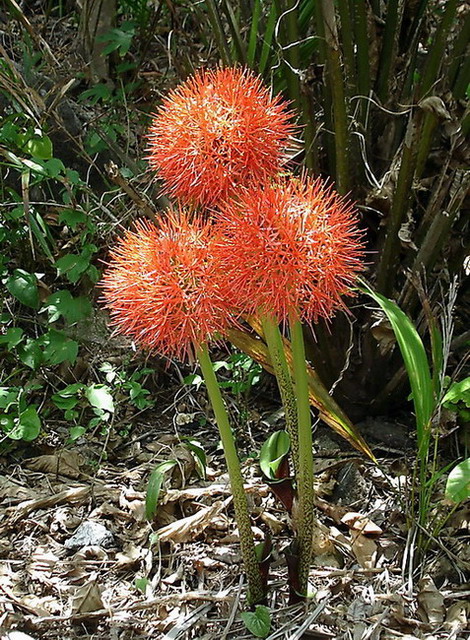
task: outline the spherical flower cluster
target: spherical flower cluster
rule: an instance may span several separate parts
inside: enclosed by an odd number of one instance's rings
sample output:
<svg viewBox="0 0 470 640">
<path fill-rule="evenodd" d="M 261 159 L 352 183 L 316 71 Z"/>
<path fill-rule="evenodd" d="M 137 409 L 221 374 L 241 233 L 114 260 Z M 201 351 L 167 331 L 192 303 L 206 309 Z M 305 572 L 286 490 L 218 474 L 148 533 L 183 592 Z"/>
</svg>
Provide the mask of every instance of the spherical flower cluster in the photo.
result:
<svg viewBox="0 0 470 640">
<path fill-rule="evenodd" d="M 293 315 L 309 322 L 331 317 L 338 308 L 344 307 L 341 296 L 350 293 L 350 288 L 362 267 L 363 247 L 353 207 L 320 179 L 314 180 L 307 178 L 298 179 L 290 177 L 262 187 L 240 191 L 237 199 L 225 204 L 219 215 L 218 238 L 215 249 L 215 257 L 224 276 L 226 298 L 241 312 L 270 314 L 283 322 Z"/>
<path fill-rule="evenodd" d="M 219 333 L 223 334 L 231 320 L 231 308 L 226 298 L 220 293 L 218 267 L 212 258 L 212 244 L 211 225 L 197 219 L 191 220 L 182 210 L 178 213 L 170 211 L 167 217 L 158 227 L 148 222 L 139 222 L 134 231 L 127 231 L 111 253 L 110 262 L 102 281 L 106 305 L 110 311 L 112 324 L 122 333 L 134 339 L 139 346 L 160 354 L 181 359 L 192 359 L 195 347 L 199 346 Z"/>
<path fill-rule="evenodd" d="M 235 194 L 238 187 L 261 184 L 278 173 L 285 160 L 285 146 L 294 128 L 291 123 L 292 114 L 280 97 L 272 97 L 260 79 L 247 69 L 234 68 L 199 71 L 170 93 L 156 113 L 149 132 L 149 148 L 148 159 L 151 167 L 156 170 L 166 186 L 166 192 L 187 204 L 214 206 Z"/>
</svg>

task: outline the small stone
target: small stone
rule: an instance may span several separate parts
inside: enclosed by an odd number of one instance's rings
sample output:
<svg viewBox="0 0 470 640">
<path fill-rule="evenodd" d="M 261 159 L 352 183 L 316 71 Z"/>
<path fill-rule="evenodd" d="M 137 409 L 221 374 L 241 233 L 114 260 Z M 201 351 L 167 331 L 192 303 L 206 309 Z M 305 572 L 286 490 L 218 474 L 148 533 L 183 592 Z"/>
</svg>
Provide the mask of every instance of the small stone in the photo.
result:
<svg viewBox="0 0 470 640">
<path fill-rule="evenodd" d="M 76 551 L 88 546 L 99 546 L 105 548 L 113 546 L 114 542 L 113 534 L 100 523 L 92 521 L 82 522 L 76 530 L 74 534 L 65 542 L 65 547 L 70 550 Z"/>
</svg>

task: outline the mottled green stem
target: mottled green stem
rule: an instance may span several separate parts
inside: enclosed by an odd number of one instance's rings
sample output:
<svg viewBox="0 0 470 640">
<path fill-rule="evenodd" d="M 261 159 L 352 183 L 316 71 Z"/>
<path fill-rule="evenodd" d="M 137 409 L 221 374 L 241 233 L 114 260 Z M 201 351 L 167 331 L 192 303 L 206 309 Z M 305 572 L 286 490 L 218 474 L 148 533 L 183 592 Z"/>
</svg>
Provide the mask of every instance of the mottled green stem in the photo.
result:
<svg viewBox="0 0 470 640">
<path fill-rule="evenodd" d="M 296 400 L 297 398 L 299 462 L 297 478 L 298 506 L 295 516 L 295 525 L 299 550 L 299 582 L 302 595 L 307 595 L 309 571 L 312 551 L 312 534 L 314 518 L 314 476 L 312 430 L 309 396 L 308 377 L 302 326 L 300 320 L 296 318 L 291 318 L 290 325 Z"/>
<path fill-rule="evenodd" d="M 265 597 L 263 582 L 255 549 L 249 514 L 248 507 L 238 455 L 228 416 L 206 345 L 198 346 L 196 353 L 203 375 L 218 427 L 226 460 L 230 481 L 237 524 L 239 529 L 241 552 L 248 583 L 249 592 L 248 597 L 251 604 L 262 602 Z"/>
<path fill-rule="evenodd" d="M 264 335 L 269 352 L 273 368 L 277 381 L 281 397 L 285 412 L 286 425 L 286 429 L 290 437 L 293 464 L 296 474 L 299 466 L 298 423 L 297 403 L 294 386 L 290 370 L 286 358 L 283 341 L 277 321 L 273 317 L 263 316 L 262 323 Z"/>
</svg>

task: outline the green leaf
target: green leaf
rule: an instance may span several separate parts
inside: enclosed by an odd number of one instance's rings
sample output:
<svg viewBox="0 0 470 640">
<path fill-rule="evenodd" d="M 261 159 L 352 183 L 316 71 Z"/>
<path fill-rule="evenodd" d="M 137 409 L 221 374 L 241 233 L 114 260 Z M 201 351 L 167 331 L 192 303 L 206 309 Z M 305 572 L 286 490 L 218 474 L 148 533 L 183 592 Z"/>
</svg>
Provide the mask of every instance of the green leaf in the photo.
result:
<svg viewBox="0 0 470 640">
<path fill-rule="evenodd" d="M 43 353 L 37 341 L 39 340 L 31 339 L 24 344 L 17 347 L 17 354 L 21 362 L 33 370 L 35 370 L 43 363 L 44 359 Z"/>
<path fill-rule="evenodd" d="M 196 464 L 196 468 L 198 473 L 201 478 L 205 479 L 206 475 L 206 470 L 207 458 L 204 450 L 200 442 L 192 438 L 182 438 L 186 443 L 191 452 L 193 453 Z"/>
<path fill-rule="evenodd" d="M 456 465 L 449 474 L 446 485 L 445 495 L 447 499 L 451 500 L 457 504 L 466 500 L 470 497 L 470 458 L 468 458 Z"/>
<path fill-rule="evenodd" d="M 39 435 L 41 427 L 41 422 L 36 407 L 31 405 L 26 408 L 15 421 L 15 426 L 8 434 L 9 439 L 17 440 L 32 441 Z"/>
<path fill-rule="evenodd" d="M 7 411 L 14 405 L 17 403 L 20 390 L 14 387 L 0 387 L 0 409 Z"/>
<path fill-rule="evenodd" d="M 60 212 L 58 220 L 59 224 L 64 224 L 64 223 L 73 229 L 75 229 L 78 224 L 84 224 L 87 220 L 87 216 L 84 212 L 73 209 L 65 209 Z"/>
<path fill-rule="evenodd" d="M 82 92 L 78 98 L 82 101 L 87 101 L 94 105 L 100 100 L 104 101 L 108 100 L 112 96 L 112 92 L 111 88 L 107 85 L 103 83 L 98 83 L 92 87 Z"/>
<path fill-rule="evenodd" d="M 43 352 L 45 361 L 50 365 L 56 365 L 61 363 L 67 361 L 71 364 L 75 362 L 78 352 L 78 344 L 75 340 L 70 339 L 62 332 L 51 328 L 43 338 L 45 345 L 44 352 Z"/>
<path fill-rule="evenodd" d="M 186 385 L 192 385 L 196 387 L 196 390 L 198 390 L 200 386 L 203 382 L 203 380 L 201 376 L 197 374 L 190 374 L 183 379 L 183 383 Z"/>
<path fill-rule="evenodd" d="M 108 386 L 101 384 L 93 384 L 85 389 L 85 395 L 92 407 L 111 413 L 114 413 L 114 404 L 112 395 Z"/>
<path fill-rule="evenodd" d="M 147 587 L 149 583 L 149 579 L 147 578 L 135 578 L 134 583 L 136 589 L 145 595 Z"/>
<path fill-rule="evenodd" d="M 7 344 L 8 350 L 11 350 L 21 342 L 23 338 L 23 330 L 18 327 L 13 327 L 8 329 L 4 335 L 0 335 L 0 344 Z"/>
<path fill-rule="evenodd" d="M 36 276 L 21 269 L 15 269 L 12 275 L 7 279 L 6 286 L 8 291 L 23 304 L 32 308 L 37 309 L 39 305 L 39 294 Z"/>
<path fill-rule="evenodd" d="M 69 290 L 62 290 L 53 294 L 47 298 L 44 304 L 44 308 L 47 309 L 49 316 L 49 322 L 55 322 L 62 316 L 68 323 L 73 324 L 90 315 L 92 311 L 92 306 L 90 300 L 84 296 L 75 298 L 72 295 Z"/>
<path fill-rule="evenodd" d="M 44 163 L 44 167 L 47 175 L 52 178 L 57 178 L 61 173 L 65 172 L 65 166 L 61 160 L 57 158 L 52 158 Z"/>
<path fill-rule="evenodd" d="M 177 464 L 177 460 L 170 460 L 159 464 L 152 472 L 150 475 L 147 487 L 146 496 L 145 516 L 148 521 L 152 521 L 155 516 L 157 508 L 159 496 L 165 473 L 170 470 Z"/>
<path fill-rule="evenodd" d="M 427 356 L 422 340 L 411 321 L 401 309 L 393 302 L 366 286 L 360 289 L 377 302 L 388 317 L 396 337 L 404 362 L 410 383 L 416 418 L 418 448 L 420 456 L 425 453 L 428 445 L 430 421 L 436 405 L 434 394 L 433 383 Z"/>
<path fill-rule="evenodd" d="M 69 437 L 68 441 L 71 443 L 75 441 L 79 438 L 86 432 L 86 428 L 81 426 L 74 426 L 69 429 Z"/>
<path fill-rule="evenodd" d="M 269 608 L 263 605 L 257 605 L 254 612 L 249 611 L 241 613 L 241 617 L 247 628 L 254 636 L 264 638 L 268 636 L 271 626 L 271 617 Z"/>
<path fill-rule="evenodd" d="M 108 44 L 104 47 L 103 52 L 104 55 L 108 55 L 114 51 L 118 50 L 119 55 L 123 57 L 128 53 L 135 33 L 135 27 L 134 23 L 130 21 L 127 21 L 122 23 L 120 28 L 115 28 L 100 36 L 96 39 L 101 42 L 107 42 Z"/>
<path fill-rule="evenodd" d="M 468 377 L 463 380 L 459 382 L 452 384 L 447 391 L 442 401 L 444 405 L 448 408 L 452 405 L 462 402 L 468 407 L 470 407 L 470 377 Z"/>
<path fill-rule="evenodd" d="M 88 268 L 89 262 L 87 259 L 75 254 L 67 254 L 56 261 L 55 265 L 59 275 L 66 275 L 71 283 L 76 283 L 79 279 L 82 273 Z"/>
<path fill-rule="evenodd" d="M 284 430 L 279 430 L 272 434 L 265 442 L 262 446 L 260 452 L 260 467 L 262 471 L 268 479 L 276 479 L 276 473 L 280 465 L 289 452 L 290 448 L 290 438 L 288 433 Z"/>
<path fill-rule="evenodd" d="M 80 399 L 80 395 L 85 387 L 85 385 L 81 383 L 75 383 L 70 385 L 69 385 L 57 393 L 52 395 L 52 400 L 57 407 L 64 410 L 69 410 L 74 408 L 78 403 Z"/>
<path fill-rule="evenodd" d="M 33 157 L 45 160 L 52 158 L 53 148 L 51 139 L 45 135 L 43 136 L 34 136 L 27 141 L 25 145 L 25 150 L 33 156 Z"/>
</svg>

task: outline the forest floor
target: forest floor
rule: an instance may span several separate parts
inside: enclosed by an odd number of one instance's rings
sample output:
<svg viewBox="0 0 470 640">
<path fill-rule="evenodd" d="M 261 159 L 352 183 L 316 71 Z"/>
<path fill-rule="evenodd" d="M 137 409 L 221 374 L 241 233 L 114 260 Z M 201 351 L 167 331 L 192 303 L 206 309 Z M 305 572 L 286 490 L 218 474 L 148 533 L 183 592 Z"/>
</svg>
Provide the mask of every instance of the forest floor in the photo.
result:
<svg viewBox="0 0 470 640">
<path fill-rule="evenodd" d="M 88 436 L 77 445 L 61 449 L 45 445 L 3 456 L 0 498 L 5 507 L 0 523 L 0 627 L 20 630 L 28 636 L 5 635 L 12 640 L 71 638 L 239 639 L 252 637 L 239 617 L 246 597 L 230 491 L 215 427 L 208 423 L 203 429 L 191 422 L 200 409 L 199 398 L 175 388 L 159 411 L 147 412 L 143 421 L 131 417 L 132 430 L 127 438 Z M 468 586 L 470 509 L 456 511 L 416 572 L 406 570 L 417 548 L 407 538 L 404 511 L 413 459 L 407 444 L 406 428 L 373 420 L 363 425 L 380 463 L 375 465 L 353 451 L 325 427 L 317 424 L 315 465 L 317 502 L 313 560 L 310 575 L 311 598 L 307 604 L 288 607 L 285 563 L 282 550 L 290 540 L 289 523 L 281 507 L 272 496 L 250 452 L 258 449 L 275 414 L 275 405 L 271 411 L 251 409 L 243 429 L 246 487 L 259 540 L 268 531 L 274 540 L 268 603 L 273 616 L 269 638 L 383 640 L 423 638 L 464 640 L 468 633 L 470 591 Z M 145 518 L 146 484 L 156 463 L 167 460 L 177 461 L 167 478 L 155 519 L 151 524 Z M 186 445 L 185 435 L 203 442 L 207 455 L 205 478 L 197 474 L 196 459 Z"/>
</svg>

